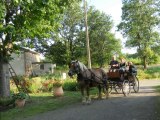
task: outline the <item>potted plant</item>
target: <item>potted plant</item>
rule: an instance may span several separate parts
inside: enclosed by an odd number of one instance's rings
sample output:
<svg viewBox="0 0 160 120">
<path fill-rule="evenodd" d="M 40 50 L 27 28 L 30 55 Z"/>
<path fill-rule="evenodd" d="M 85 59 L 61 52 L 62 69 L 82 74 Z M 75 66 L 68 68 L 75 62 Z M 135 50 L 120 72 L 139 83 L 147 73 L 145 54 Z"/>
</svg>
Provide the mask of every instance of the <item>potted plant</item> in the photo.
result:
<svg viewBox="0 0 160 120">
<path fill-rule="evenodd" d="M 63 81 L 60 79 L 55 79 L 53 83 L 53 95 L 56 97 L 62 96 L 64 94 L 62 86 L 63 85 Z"/>
<path fill-rule="evenodd" d="M 18 92 L 20 93 L 13 94 L 13 98 L 15 101 L 15 105 L 20 108 L 24 106 L 25 104 L 26 99 L 27 97 L 26 93 L 22 92 Z"/>
</svg>

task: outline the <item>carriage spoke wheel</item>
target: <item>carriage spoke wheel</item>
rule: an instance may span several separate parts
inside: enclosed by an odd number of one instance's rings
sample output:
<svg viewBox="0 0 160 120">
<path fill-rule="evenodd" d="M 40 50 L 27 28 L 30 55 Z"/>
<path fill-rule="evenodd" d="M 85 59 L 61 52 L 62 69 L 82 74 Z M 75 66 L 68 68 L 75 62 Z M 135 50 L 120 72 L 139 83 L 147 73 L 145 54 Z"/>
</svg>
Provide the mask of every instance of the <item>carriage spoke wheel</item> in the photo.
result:
<svg viewBox="0 0 160 120">
<path fill-rule="evenodd" d="M 122 91 L 124 95 L 124 96 L 128 96 L 130 93 L 130 88 L 131 90 L 130 83 L 128 80 L 124 80 L 123 82 Z"/>
<path fill-rule="evenodd" d="M 139 91 L 139 81 L 137 77 L 135 75 L 133 82 L 133 89 L 135 92 L 136 93 L 140 92 Z"/>
<path fill-rule="evenodd" d="M 112 85 L 109 85 L 108 91 L 109 95 L 112 91 Z"/>
<path fill-rule="evenodd" d="M 118 83 L 114 85 L 115 91 L 115 92 L 119 94 L 120 93 L 122 93 L 122 84 L 120 83 Z"/>
</svg>

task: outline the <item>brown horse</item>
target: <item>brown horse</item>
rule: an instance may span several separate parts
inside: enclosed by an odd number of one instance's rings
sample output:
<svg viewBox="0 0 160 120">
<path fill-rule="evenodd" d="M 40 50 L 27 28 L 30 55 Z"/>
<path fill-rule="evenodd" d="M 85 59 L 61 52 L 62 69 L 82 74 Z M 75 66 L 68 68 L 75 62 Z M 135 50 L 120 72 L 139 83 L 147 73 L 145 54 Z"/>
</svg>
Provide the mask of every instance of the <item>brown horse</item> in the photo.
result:
<svg viewBox="0 0 160 120">
<path fill-rule="evenodd" d="M 106 94 L 106 98 L 108 98 L 109 92 L 108 94 L 108 89 L 109 87 L 107 83 L 108 83 L 107 80 L 107 75 L 103 69 L 99 68 L 87 69 L 87 67 L 85 65 L 78 61 L 72 61 L 69 65 L 69 70 L 68 75 L 71 77 L 76 74 L 77 74 L 77 81 L 79 85 L 81 91 L 82 97 L 82 103 L 86 103 L 90 104 L 91 100 L 89 92 L 90 87 L 96 87 L 97 85 L 99 92 L 99 96 L 97 96 L 101 99 L 102 97 L 101 92 L 102 88 L 104 89 Z M 88 96 L 85 96 L 84 90 L 86 90 L 86 95 Z"/>
</svg>

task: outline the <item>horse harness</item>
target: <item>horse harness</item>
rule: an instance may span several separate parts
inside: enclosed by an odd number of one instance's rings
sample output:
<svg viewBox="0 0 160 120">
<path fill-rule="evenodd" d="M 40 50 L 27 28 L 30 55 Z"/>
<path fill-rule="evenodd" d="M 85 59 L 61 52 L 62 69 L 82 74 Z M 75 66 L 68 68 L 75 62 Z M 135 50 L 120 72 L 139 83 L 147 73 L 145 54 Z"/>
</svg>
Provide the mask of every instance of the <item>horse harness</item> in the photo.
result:
<svg viewBox="0 0 160 120">
<path fill-rule="evenodd" d="M 106 84 L 106 80 L 103 79 L 95 75 L 95 73 L 93 73 L 91 69 L 87 69 L 84 71 L 83 72 L 87 74 L 86 71 L 88 70 L 91 74 L 91 78 L 87 78 L 87 77 L 83 80 L 86 82 L 88 82 L 89 79 L 89 82 L 97 82 L 95 83 L 105 85 Z M 80 71 L 77 77 L 77 79 L 80 79 L 82 73 Z M 102 82 L 99 82 L 94 79 L 97 78 L 100 80 L 102 80 Z M 86 76 L 87 76 L 87 75 L 86 74 Z"/>
<path fill-rule="evenodd" d="M 77 70 L 76 68 L 77 76 L 77 80 L 85 79 L 84 80 L 85 82 L 89 82 L 87 81 L 92 82 L 97 82 L 95 83 L 100 84 L 105 85 L 106 83 L 106 79 L 103 79 L 95 75 L 95 73 L 92 73 L 94 72 L 90 69 L 88 69 L 84 66 L 83 66 L 78 62 L 77 61 L 76 65 L 78 68 Z M 89 78 L 87 78 L 87 71 L 89 71 L 91 73 L 91 77 Z M 94 79 L 96 78 L 100 80 L 102 80 L 102 82 L 99 82 Z M 85 73 L 86 74 L 86 78 L 83 77 L 83 73 Z"/>
</svg>

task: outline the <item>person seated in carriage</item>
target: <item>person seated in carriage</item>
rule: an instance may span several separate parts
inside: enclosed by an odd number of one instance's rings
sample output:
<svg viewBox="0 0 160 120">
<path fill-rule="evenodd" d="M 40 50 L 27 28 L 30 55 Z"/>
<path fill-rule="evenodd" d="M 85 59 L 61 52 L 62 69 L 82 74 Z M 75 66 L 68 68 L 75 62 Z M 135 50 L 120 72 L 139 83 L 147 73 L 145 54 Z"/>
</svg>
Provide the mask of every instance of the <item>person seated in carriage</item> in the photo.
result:
<svg viewBox="0 0 160 120">
<path fill-rule="evenodd" d="M 120 60 L 119 67 L 120 79 L 123 80 L 124 80 L 124 76 L 125 78 L 124 74 L 126 70 L 127 64 L 127 63 L 123 57 L 121 57 Z"/>
<path fill-rule="evenodd" d="M 136 76 L 137 74 L 137 69 L 133 64 L 133 63 L 129 61 L 128 64 L 128 71 L 127 72 L 129 76 Z"/>
<path fill-rule="evenodd" d="M 119 62 L 117 61 L 115 56 L 113 56 L 111 62 L 110 60 L 110 64 L 108 65 L 110 65 L 110 69 L 118 69 L 119 67 Z"/>
</svg>

